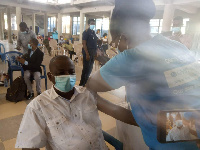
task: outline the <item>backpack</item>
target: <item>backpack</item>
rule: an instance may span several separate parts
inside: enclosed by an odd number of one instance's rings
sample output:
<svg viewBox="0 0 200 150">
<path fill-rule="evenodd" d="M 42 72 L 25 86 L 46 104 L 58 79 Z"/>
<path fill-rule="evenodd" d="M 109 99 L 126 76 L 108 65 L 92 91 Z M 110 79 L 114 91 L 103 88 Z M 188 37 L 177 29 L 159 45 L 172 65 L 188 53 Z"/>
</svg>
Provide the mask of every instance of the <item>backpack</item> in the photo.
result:
<svg viewBox="0 0 200 150">
<path fill-rule="evenodd" d="M 21 76 L 17 78 L 12 82 L 12 83 L 10 87 L 10 88 L 7 89 L 6 98 L 6 100 L 13 102 L 17 102 L 16 103 L 23 100 L 26 95 L 27 91 L 27 86 L 25 82 L 23 77 Z"/>
</svg>

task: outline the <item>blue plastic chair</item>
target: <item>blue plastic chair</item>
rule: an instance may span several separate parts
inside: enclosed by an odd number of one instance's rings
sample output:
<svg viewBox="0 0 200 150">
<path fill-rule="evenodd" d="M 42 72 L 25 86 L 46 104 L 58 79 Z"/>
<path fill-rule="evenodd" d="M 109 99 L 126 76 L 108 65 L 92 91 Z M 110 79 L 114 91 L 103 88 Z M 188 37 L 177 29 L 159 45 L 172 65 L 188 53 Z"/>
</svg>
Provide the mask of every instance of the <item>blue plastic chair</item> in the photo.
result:
<svg viewBox="0 0 200 150">
<path fill-rule="evenodd" d="M 114 147 L 116 150 L 123 150 L 123 143 L 116 139 L 115 138 L 104 131 L 101 132 L 103 132 L 104 140 Z"/>
<path fill-rule="evenodd" d="M 5 59 L 6 58 L 2 58 L 4 53 L 5 53 L 5 49 L 4 45 L 0 43 L 0 54 L 2 61 L 2 63 Z M 2 49 L 3 49 L 3 50 L 2 51 Z"/>
<path fill-rule="evenodd" d="M 46 70 L 46 66 L 45 65 L 41 65 L 41 66 L 43 69 L 43 73 L 41 75 L 41 79 L 45 79 L 45 87 L 47 91 L 47 79 Z"/>
<path fill-rule="evenodd" d="M 3 57 L 2 57 L 3 59 L 1 60 L 6 60 L 8 63 L 8 74 L 10 78 L 10 85 L 12 84 L 13 78 L 13 71 L 21 71 L 21 75 L 24 76 L 24 71 L 20 63 L 16 60 L 17 56 L 22 56 L 23 54 L 19 52 L 13 51 L 8 52 L 4 53 Z"/>
</svg>

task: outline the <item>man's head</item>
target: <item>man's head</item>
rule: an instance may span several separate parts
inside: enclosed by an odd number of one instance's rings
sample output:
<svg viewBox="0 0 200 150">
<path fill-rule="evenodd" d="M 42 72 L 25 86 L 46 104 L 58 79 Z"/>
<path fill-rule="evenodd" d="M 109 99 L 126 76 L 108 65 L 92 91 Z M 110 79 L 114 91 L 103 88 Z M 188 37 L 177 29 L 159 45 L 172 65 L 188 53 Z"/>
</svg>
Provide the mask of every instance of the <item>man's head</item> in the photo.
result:
<svg viewBox="0 0 200 150">
<path fill-rule="evenodd" d="M 177 120 L 176 122 L 176 126 L 179 130 L 180 129 L 183 127 L 183 121 L 181 120 Z"/>
<path fill-rule="evenodd" d="M 95 20 L 93 19 L 89 19 L 88 22 L 89 28 L 92 30 L 96 29 L 95 28 Z"/>
<path fill-rule="evenodd" d="M 60 40 L 64 40 L 63 36 L 60 36 Z"/>
<path fill-rule="evenodd" d="M 27 24 L 25 22 L 21 22 L 19 25 L 21 33 L 22 32 L 23 32 L 27 30 Z"/>
<path fill-rule="evenodd" d="M 53 28 L 54 33 L 56 30 L 56 28 Z"/>
<path fill-rule="evenodd" d="M 48 77 L 51 82 L 55 85 L 55 88 L 62 92 L 68 92 L 74 87 L 76 80 L 75 71 L 75 67 L 72 60 L 68 57 L 64 55 L 59 55 L 51 59 L 49 66 L 50 72 L 48 73 Z"/>
<path fill-rule="evenodd" d="M 181 28 L 183 24 L 183 18 L 180 16 L 178 16 L 174 18 L 173 21 L 173 28 L 172 29 L 173 33 L 178 34 L 176 33 L 181 33 Z"/>
<path fill-rule="evenodd" d="M 105 38 L 107 38 L 107 33 L 104 33 L 103 36 Z"/>
<path fill-rule="evenodd" d="M 39 43 L 37 39 L 33 38 L 35 39 L 31 39 L 29 43 L 30 43 L 30 46 L 34 52 L 37 48 L 38 44 Z"/>
<path fill-rule="evenodd" d="M 154 2 L 151 0 L 115 0 L 115 7 L 112 14 L 110 25 L 110 32 L 112 37 L 112 41 L 111 44 L 115 42 L 115 46 L 120 48 L 119 49 L 120 51 L 127 48 L 127 44 L 128 44 L 137 37 L 141 35 L 146 36 L 144 35 L 150 34 L 150 30 L 149 23 L 150 19 L 154 17 L 156 10 Z M 121 44 L 118 44 L 120 40 Z"/>
</svg>

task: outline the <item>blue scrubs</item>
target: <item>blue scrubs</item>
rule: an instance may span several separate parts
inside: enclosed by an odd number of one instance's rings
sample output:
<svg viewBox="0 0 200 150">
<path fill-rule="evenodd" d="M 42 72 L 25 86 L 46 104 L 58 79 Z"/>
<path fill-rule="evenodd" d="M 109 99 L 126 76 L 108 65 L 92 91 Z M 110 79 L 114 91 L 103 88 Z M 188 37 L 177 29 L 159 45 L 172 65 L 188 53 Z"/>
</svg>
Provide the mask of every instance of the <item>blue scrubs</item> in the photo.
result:
<svg viewBox="0 0 200 150">
<path fill-rule="evenodd" d="M 191 52 L 183 45 L 178 42 L 167 39 L 161 35 L 157 35 L 151 39 L 139 45 L 133 49 L 126 50 L 113 58 L 100 69 L 100 73 L 103 79 L 114 89 L 120 88 L 122 86 L 126 86 L 127 102 L 130 104 L 134 118 L 141 128 L 145 143 L 153 150 L 196 150 L 198 149 L 195 142 L 186 142 L 162 144 L 157 141 L 157 116 L 159 112 L 163 110 L 186 109 L 200 109 L 200 65 L 196 60 L 192 52 Z"/>
</svg>

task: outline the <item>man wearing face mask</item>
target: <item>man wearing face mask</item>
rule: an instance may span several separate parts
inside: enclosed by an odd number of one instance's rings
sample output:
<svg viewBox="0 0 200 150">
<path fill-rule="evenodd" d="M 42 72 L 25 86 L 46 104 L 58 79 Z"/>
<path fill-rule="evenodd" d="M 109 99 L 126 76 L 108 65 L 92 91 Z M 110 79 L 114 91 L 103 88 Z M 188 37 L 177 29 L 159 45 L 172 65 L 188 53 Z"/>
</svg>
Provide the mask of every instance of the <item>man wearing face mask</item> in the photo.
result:
<svg viewBox="0 0 200 150">
<path fill-rule="evenodd" d="M 28 92 L 29 93 L 27 97 L 28 101 L 29 100 L 33 97 L 34 97 L 34 92 L 32 88 L 32 85 L 30 79 L 31 75 L 33 77 L 36 83 L 36 87 L 37 95 L 40 95 L 41 93 L 41 69 L 40 67 L 42 63 L 44 54 L 37 46 L 38 44 L 38 40 L 36 39 L 32 39 L 31 41 L 30 39 L 30 44 L 28 44 L 28 53 L 22 56 L 21 59 L 19 56 L 17 59 L 22 65 L 23 63 L 24 75 L 24 79 L 27 86 Z"/>
<path fill-rule="evenodd" d="M 183 18 L 180 16 L 178 16 L 174 18 L 173 21 L 172 33 L 173 35 L 169 38 L 171 39 L 179 42 L 186 46 L 189 50 L 190 49 L 192 45 L 191 46 L 192 42 L 192 38 L 188 35 L 184 34 L 182 34 L 181 28 L 183 25 Z"/>
<path fill-rule="evenodd" d="M 49 66 L 50 71 L 48 74 L 49 79 L 53 84 L 52 88 L 44 92 L 36 98 L 27 106 L 17 137 L 16 148 L 36 150 L 40 148 L 46 147 L 47 150 L 65 150 L 69 149 L 74 150 L 107 150 L 102 133 L 101 124 L 98 114 L 95 97 L 85 88 L 77 86 L 75 86 L 76 81 L 75 68 L 73 61 L 68 57 L 63 55 L 61 56 L 57 56 L 51 59 Z"/>
<path fill-rule="evenodd" d="M 25 22 L 21 22 L 19 25 L 20 30 L 18 34 L 17 46 L 16 48 L 17 50 L 21 50 L 21 46 L 23 49 L 23 54 L 29 53 L 28 52 L 28 44 L 30 40 L 36 38 L 35 32 L 34 34 L 33 31 L 29 30 L 26 23 Z"/>
<path fill-rule="evenodd" d="M 183 121 L 181 120 L 177 120 L 176 122 L 176 126 L 170 130 L 167 136 L 166 141 L 172 141 L 187 140 L 191 140 L 190 131 L 188 127 L 183 125 Z"/>
<path fill-rule="evenodd" d="M 82 52 L 83 54 L 83 67 L 81 79 L 80 84 L 80 86 L 85 86 L 86 83 L 92 71 L 94 62 L 94 58 L 96 54 L 97 46 L 97 39 L 98 39 L 96 35 L 94 29 L 95 31 L 95 20 L 93 19 L 89 19 L 88 22 L 89 28 L 83 32 L 83 36 L 82 40 L 83 48 Z"/>
</svg>

